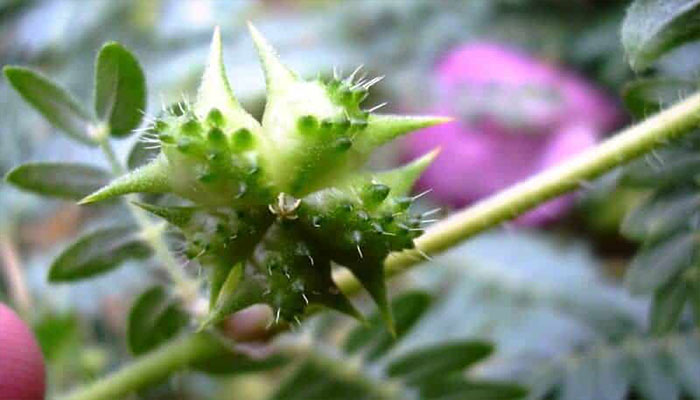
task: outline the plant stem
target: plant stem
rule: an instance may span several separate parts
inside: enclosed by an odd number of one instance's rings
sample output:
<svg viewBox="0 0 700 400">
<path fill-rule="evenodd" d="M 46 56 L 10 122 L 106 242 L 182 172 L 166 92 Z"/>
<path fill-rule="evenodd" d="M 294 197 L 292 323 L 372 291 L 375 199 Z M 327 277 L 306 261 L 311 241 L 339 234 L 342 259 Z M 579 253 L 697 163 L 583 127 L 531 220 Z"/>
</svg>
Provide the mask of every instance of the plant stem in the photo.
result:
<svg viewBox="0 0 700 400">
<path fill-rule="evenodd" d="M 32 308 L 32 302 L 30 293 L 25 282 L 21 264 L 16 247 L 8 233 L 0 233 L 0 263 L 6 279 L 9 290 L 10 297 L 17 308 L 18 312 L 22 317 L 27 318 Z"/>
<path fill-rule="evenodd" d="M 103 379 L 97 381 L 81 389 L 60 398 L 62 400 L 85 400 L 118 399 L 140 389 L 162 381 L 175 371 L 185 368 L 195 362 L 204 360 L 226 351 L 219 342 L 205 333 L 200 333 L 178 337 L 155 350 L 137 359 L 131 364 Z"/>
<path fill-rule="evenodd" d="M 478 233 L 515 218 L 520 215 L 555 197 L 576 189 L 593 179 L 629 161 L 666 144 L 671 140 L 691 132 L 700 125 L 700 93 L 697 93 L 636 125 L 629 127 L 616 135 L 561 164 L 546 170 L 474 205 L 458 212 L 434 225 L 415 241 L 416 249 L 390 254 L 385 263 L 385 271 L 388 276 L 394 275 L 424 260 L 426 255 L 435 255 Z M 346 294 L 360 289 L 360 285 L 355 278 L 344 269 L 333 277 Z"/>
<path fill-rule="evenodd" d="M 140 228 L 144 239 L 148 242 L 154 251 L 156 256 L 162 263 L 170 278 L 173 282 L 176 288 L 176 292 L 183 300 L 187 305 L 195 300 L 197 295 L 197 285 L 190 279 L 186 275 L 170 251 L 162 236 L 163 224 L 153 222 L 146 212 L 134 205 L 134 201 L 138 200 L 135 195 L 125 195 L 127 207 Z M 111 167 L 112 171 L 115 176 L 123 175 L 126 171 L 123 165 L 118 159 L 108 138 L 105 134 L 99 141 L 101 148 Z"/>
<path fill-rule="evenodd" d="M 538 174 L 475 205 L 457 213 L 437 224 L 416 240 L 416 250 L 390 254 L 385 263 L 386 275 L 395 275 L 423 260 L 421 252 L 428 255 L 437 254 L 474 235 L 515 217 L 557 196 L 578 188 L 582 183 L 597 177 L 620 165 L 692 131 L 700 122 L 700 94 L 696 94 L 626 130 L 564 163 Z M 148 385 L 187 365 L 193 361 L 205 359 L 217 352 L 227 351 L 220 346 L 198 344 L 202 334 L 178 339 L 145 356 L 133 364 L 71 396 L 65 400 L 95 400 L 105 398 L 115 398 Z M 344 270 L 333 277 L 343 292 L 350 293 L 359 290 L 360 286 L 356 279 Z"/>
</svg>

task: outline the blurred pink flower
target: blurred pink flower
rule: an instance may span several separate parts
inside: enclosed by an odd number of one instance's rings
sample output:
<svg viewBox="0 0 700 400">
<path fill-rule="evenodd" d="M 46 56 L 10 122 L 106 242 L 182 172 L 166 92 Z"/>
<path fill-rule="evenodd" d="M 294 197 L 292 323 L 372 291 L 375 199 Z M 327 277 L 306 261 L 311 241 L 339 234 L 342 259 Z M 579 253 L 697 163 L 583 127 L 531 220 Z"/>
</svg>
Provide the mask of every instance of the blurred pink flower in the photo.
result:
<svg viewBox="0 0 700 400">
<path fill-rule="evenodd" d="M 44 399 L 45 383 L 44 360 L 41 352 L 31 330 L 10 308 L 0 303 L 0 398 L 5 399 L 30 400 L 39 400 Z"/>
<path fill-rule="evenodd" d="M 460 207 L 492 194 L 541 170 L 550 167 L 595 144 L 602 134 L 616 126 L 620 121 L 621 115 L 615 102 L 571 72 L 563 71 L 511 48 L 491 43 L 472 43 L 460 47 L 447 54 L 436 66 L 437 98 L 433 112 L 457 118 L 454 122 L 429 128 L 410 136 L 405 142 L 405 158 L 413 158 L 436 147 L 442 147 L 441 154 L 418 183 L 423 189 L 432 188 L 434 198 L 449 205 Z M 571 197 L 564 197 L 545 204 L 521 217 L 518 222 L 531 225 L 550 221 L 565 212 L 572 202 Z"/>
</svg>

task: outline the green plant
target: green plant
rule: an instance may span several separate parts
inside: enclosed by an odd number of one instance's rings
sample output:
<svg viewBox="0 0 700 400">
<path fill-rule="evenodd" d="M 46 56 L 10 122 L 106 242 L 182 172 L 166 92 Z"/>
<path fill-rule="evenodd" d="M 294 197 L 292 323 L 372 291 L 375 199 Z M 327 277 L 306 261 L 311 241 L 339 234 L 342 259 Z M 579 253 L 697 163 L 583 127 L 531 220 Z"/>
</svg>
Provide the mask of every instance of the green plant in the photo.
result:
<svg viewBox="0 0 700 400">
<path fill-rule="evenodd" d="M 274 52 L 254 28 L 250 28 L 265 71 L 269 98 L 262 124 L 245 112 L 234 98 L 224 72 L 218 32 L 214 34 L 210 59 L 196 101 L 165 108 L 160 116 L 146 127 L 142 139 L 162 149 L 154 160 L 127 172 L 112 148 L 111 140 L 130 134 L 141 122 L 145 99 L 145 80 L 135 56 L 117 43 L 106 44 L 97 56 L 94 113 L 87 112 L 60 87 L 37 73 L 18 67 L 5 67 L 5 75 L 16 90 L 54 126 L 87 145 L 100 147 L 112 166 L 111 173 L 87 165 L 30 164 L 17 167 L 6 175 L 9 182 L 28 190 L 89 203 L 125 194 L 134 223 L 98 230 L 72 244 L 53 264 L 49 278 L 57 282 L 81 279 L 114 269 L 124 260 L 155 255 L 172 280 L 174 298 L 162 289 L 154 289 L 141 296 L 132 312 L 129 335 L 132 352 L 142 355 L 131 365 L 68 396 L 72 399 L 114 398 L 160 381 L 176 370 L 229 354 L 229 343 L 219 340 L 218 321 L 254 303 L 266 303 L 274 308 L 276 330 L 287 328 L 278 321 L 295 322 L 313 310 L 306 306 L 316 303 L 362 318 L 346 297 L 362 286 L 371 294 L 388 329 L 400 336 L 400 322 L 393 323 L 384 279 L 473 235 L 519 215 L 673 139 L 692 131 L 700 120 L 700 95 L 695 95 L 625 131 L 566 163 L 544 172 L 439 223 L 421 236 L 423 216 L 410 214 L 409 188 L 435 153 L 395 170 L 377 173 L 358 170 L 372 149 L 412 130 L 445 121 L 441 118 L 378 116 L 359 108 L 370 86 L 379 79 L 355 81 L 355 73 L 347 78 L 304 81 L 279 62 Z M 185 273 L 171 253 L 162 233 L 167 225 L 153 221 L 148 212 L 179 228 L 186 239 L 185 255 L 209 270 L 209 311 L 200 316 L 192 307 L 202 291 L 200 282 Z M 138 197 L 136 193 L 166 195 L 161 204 Z M 348 267 L 332 274 L 331 261 Z M 129 166 L 135 166 L 138 153 L 131 153 Z M 100 189 L 107 175 L 117 178 Z M 515 389 L 506 397 L 517 397 L 521 393 Z M 187 326 L 197 321 L 195 330 Z"/>
</svg>

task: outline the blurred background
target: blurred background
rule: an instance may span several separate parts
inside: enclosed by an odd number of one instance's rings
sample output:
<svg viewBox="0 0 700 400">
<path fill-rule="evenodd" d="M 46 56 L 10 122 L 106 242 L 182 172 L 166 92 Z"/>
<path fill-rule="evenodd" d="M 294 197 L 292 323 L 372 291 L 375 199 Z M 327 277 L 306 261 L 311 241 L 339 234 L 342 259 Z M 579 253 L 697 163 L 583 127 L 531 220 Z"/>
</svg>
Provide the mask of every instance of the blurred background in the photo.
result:
<svg viewBox="0 0 700 400">
<path fill-rule="evenodd" d="M 226 67 L 236 95 L 251 113 L 260 117 L 264 106 L 264 80 L 244 23 L 252 20 L 279 52 L 282 59 L 303 76 L 330 75 L 334 69 L 347 75 L 360 65 L 369 76 L 385 76 L 364 104 L 368 108 L 381 105 L 381 112 L 450 115 L 456 121 L 415 134 L 377 152 L 370 168 L 386 168 L 441 146 L 443 152 L 415 191 L 433 190 L 422 197 L 420 207 L 434 212 L 436 220 L 591 146 L 634 119 L 622 99 L 632 75 L 618 38 L 627 1 L 603 0 L 481 0 L 459 1 L 415 0 L 288 1 L 122 0 L 1 0 L 0 5 L 0 63 L 32 66 L 59 82 L 85 103 L 91 100 L 93 58 L 103 42 L 115 39 L 136 53 L 147 76 L 150 115 L 165 105 L 195 94 L 214 25 L 222 28 Z M 618 171 L 597 181 L 584 183 L 585 190 L 547 204 L 420 267 L 392 282 L 394 295 L 408 288 L 423 288 L 435 298 L 429 311 L 398 345 L 399 349 L 450 337 L 483 339 L 495 343 L 497 353 L 469 373 L 482 377 L 520 382 L 533 390 L 532 399 L 567 390 L 566 374 L 577 374 L 577 362 L 605 348 L 618 350 L 646 337 L 648 297 L 628 295 L 620 280 L 638 245 L 617 233 L 623 217 L 640 199 L 641 191 L 617 185 Z M 48 364 L 49 392 L 57 394 L 112 370 L 130 358 L 124 341 L 126 317 L 134 297 L 150 284 L 164 278 L 137 259 L 100 278 L 69 286 L 47 284 L 46 275 L 53 258 L 81 232 L 126 215 L 120 206 L 78 207 L 70 202 L 44 199 L 15 189 L 2 182 L 0 192 L 0 301 L 11 305 L 33 324 Z M 99 151 L 81 146 L 58 134 L 0 79 L 0 174 L 25 161 L 77 161 L 107 166 Z M 196 374 L 180 375 L 160 388 L 139 394 L 139 398 L 170 398 L 265 399 L 284 373 L 269 371 L 214 377 Z M 698 48 L 684 48 L 658 64 L 652 73 L 681 78 L 696 75 Z M 290 335 L 310 335 L 332 347 L 347 320 L 326 314 Z M 119 141 L 119 154 L 126 158 L 136 138 Z"/>
</svg>

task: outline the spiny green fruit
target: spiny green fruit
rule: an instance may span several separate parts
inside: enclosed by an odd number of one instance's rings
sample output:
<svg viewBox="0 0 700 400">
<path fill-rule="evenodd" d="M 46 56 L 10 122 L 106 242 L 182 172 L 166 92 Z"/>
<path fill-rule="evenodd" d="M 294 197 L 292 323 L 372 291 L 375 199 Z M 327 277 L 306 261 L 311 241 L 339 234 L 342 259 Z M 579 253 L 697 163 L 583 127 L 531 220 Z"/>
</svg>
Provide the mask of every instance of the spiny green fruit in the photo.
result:
<svg viewBox="0 0 700 400">
<path fill-rule="evenodd" d="M 89 203 L 132 192 L 171 193 L 189 201 L 188 207 L 166 207 L 150 204 L 137 204 L 178 227 L 186 238 L 185 254 L 209 270 L 210 314 L 205 324 L 215 323 L 231 313 L 256 303 L 267 303 L 275 310 L 276 320 L 295 321 L 311 304 L 326 306 L 359 318 L 359 314 L 331 279 L 332 263 L 349 268 L 380 307 L 387 324 L 392 325 L 384 278 L 383 261 L 390 252 L 413 248 L 413 239 L 422 233 L 422 217 L 409 214 L 411 186 L 434 157 L 435 152 L 398 169 L 376 173 L 359 170 L 373 149 L 405 133 L 442 122 L 445 118 L 375 115 L 360 108 L 369 88 L 379 79 L 355 81 L 355 77 L 303 80 L 280 62 L 274 51 L 256 29 L 249 26 L 265 72 L 268 97 L 262 125 L 247 113 L 234 97 L 223 68 L 220 34 L 215 30 L 209 61 L 195 103 L 166 111 L 149 130 L 163 151 L 150 163 L 118 179 L 81 202 Z"/>
</svg>

